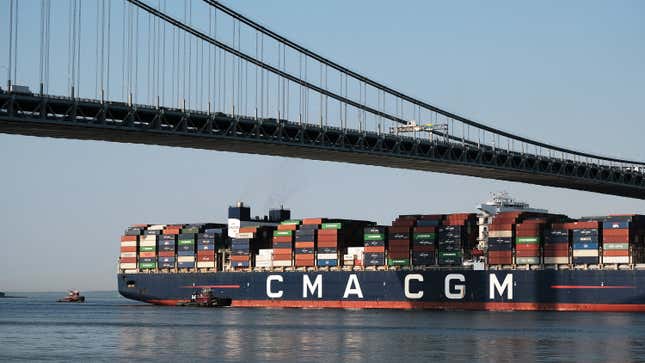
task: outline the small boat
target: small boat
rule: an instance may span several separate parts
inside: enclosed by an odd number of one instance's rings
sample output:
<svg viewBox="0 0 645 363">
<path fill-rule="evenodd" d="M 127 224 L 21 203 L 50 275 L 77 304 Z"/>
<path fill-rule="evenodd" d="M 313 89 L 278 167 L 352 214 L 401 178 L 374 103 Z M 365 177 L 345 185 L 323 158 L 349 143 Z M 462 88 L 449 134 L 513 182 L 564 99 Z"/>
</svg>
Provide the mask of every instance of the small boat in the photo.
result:
<svg viewBox="0 0 645 363">
<path fill-rule="evenodd" d="M 79 291 L 77 290 L 69 290 L 69 292 L 67 296 L 56 301 L 59 302 L 63 302 L 80 303 L 84 303 L 85 301 L 85 297 L 81 295 Z"/>
<path fill-rule="evenodd" d="M 204 307 L 223 307 L 231 305 L 232 299 L 228 298 L 223 298 L 215 297 L 212 292 L 211 288 L 203 288 L 203 289 L 194 291 L 191 297 L 190 301 L 177 303 L 177 306 Z"/>
</svg>

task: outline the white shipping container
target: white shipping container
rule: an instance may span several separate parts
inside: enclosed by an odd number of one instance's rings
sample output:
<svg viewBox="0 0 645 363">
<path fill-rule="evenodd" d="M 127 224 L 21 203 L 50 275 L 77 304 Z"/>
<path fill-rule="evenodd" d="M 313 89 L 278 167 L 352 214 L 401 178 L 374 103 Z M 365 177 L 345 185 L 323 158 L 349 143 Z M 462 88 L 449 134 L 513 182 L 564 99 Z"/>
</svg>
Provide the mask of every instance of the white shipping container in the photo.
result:
<svg viewBox="0 0 645 363">
<path fill-rule="evenodd" d="M 579 250 L 574 249 L 573 252 L 573 256 L 576 257 L 595 257 L 599 256 L 599 254 L 598 250 L 583 250 L 577 249 Z"/>
<path fill-rule="evenodd" d="M 354 261 L 352 260 L 348 260 L 350 261 L 345 261 L 342 263 L 346 266 L 354 266 Z"/>
<path fill-rule="evenodd" d="M 489 231 L 489 237 L 498 237 L 507 238 L 512 237 L 512 231 Z"/>
<path fill-rule="evenodd" d="M 250 239 L 255 238 L 255 236 L 253 232 L 246 232 L 242 233 L 238 232 L 237 237 L 238 238 Z"/>
<path fill-rule="evenodd" d="M 615 264 L 613 263 L 622 264 L 626 264 L 630 263 L 630 257 L 628 256 L 606 256 L 608 257 L 603 257 L 603 263 L 606 264 Z"/>
<path fill-rule="evenodd" d="M 178 256 L 177 259 L 178 262 L 194 262 L 195 260 L 195 256 Z"/>
<path fill-rule="evenodd" d="M 135 241 L 122 241 L 121 243 L 121 247 L 135 247 L 137 246 L 137 242 Z"/>
<path fill-rule="evenodd" d="M 167 226 L 165 225 L 150 225 L 152 226 L 148 227 L 148 230 L 162 230 Z"/>
<path fill-rule="evenodd" d="M 258 252 L 258 256 L 269 256 L 269 257 L 273 255 L 273 249 L 259 249 Z"/>
<path fill-rule="evenodd" d="M 137 268 L 137 264 L 135 263 L 121 263 L 120 265 L 120 269 L 135 269 Z"/>
<path fill-rule="evenodd" d="M 129 274 L 133 274 L 138 272 L 139 271 L 135 268 L 136 269 L 126 269 L 124 272 L 124 273 Z"/>
<path fill-rule="evenodd" d="M 215 262 L 213 261 L 199 261 L 201 262 L 197 262 L 197 268 L 214 268 L 215 266 Z"/>
<path fill-rule="evenodd" d="M 228 233 L 228 237 L 233 238 L 238 238 L 239 232 L 239 228 L 229 228 L 227 229 Z"/>
<path fill-rule="evenodd" d="M 255 267 L 269 268 L 273 266 L 271 261 L 262 262 L 258 262 L 256 261 Z"/>
<path fill-rule="evenodd" d="M 241 221 L 238 219 L 229 218 L 227 222 L 228 226 L 229 229 L 234 228 L 239 229 L 241 225 Z"/>
<path fill-rule="evenodd" d="M 156 241 L 141 241 L 139 244 L 140 247 L 156 247 Z"/>
<path fill-rule="evenodd" d="M 292 266 L 292 264 L 291 260 L 285 261 L 279 260 L 275 260 L 272 262 L 274 267 L 287 267 Z"/>
<path fill-rule="evenodd" d="M 337 259 L 338 257 L 338 255 L 334 253 L 330 253 L 324 254 L 318 254 L 317 258 L 320 259 Z"/>
<path fill-rule="evenodd" d="M 353 262 L 354 257 L 355 256 L 350 254 L 347 254 L 343 255 L 343 260 L 352 260 Z"/>
<path fill-rule="evenodd" d="M 120 255 L 120 257 L 125 258 L 130 258 L 137 257 L 137 252 L 122 252 Z"/>
<path fill-rule="evenodd" d="M 350 255 L 358 256 L 362 255 L 364 251 L 364 247 L 348 247 L 347 250 L 347 254 L 352 254 Z"/>
<path fill-rule="evenodd" d="M 144 237 L 139 240 L 141 241 L 149 241 L 156 242 L 157 240 L 157 236 L 153 235 L 147 235 L 149 236 L 144 236 Z"/>
<path fill-rule="evenodd" d="M 544 263 L 547 264 L 568 264 L 569 262 L 569 258 L 567 257 L 544 257 Z"/>
</svg>

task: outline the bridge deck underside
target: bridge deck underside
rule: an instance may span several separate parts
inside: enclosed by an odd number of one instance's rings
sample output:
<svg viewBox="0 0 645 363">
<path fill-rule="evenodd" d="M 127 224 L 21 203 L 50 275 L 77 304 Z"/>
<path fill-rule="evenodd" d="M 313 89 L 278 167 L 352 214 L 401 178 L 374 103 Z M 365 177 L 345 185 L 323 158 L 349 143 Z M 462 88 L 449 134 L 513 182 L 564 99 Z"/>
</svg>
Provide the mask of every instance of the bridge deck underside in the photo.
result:
<svg viewBox="0 0 645 363">
<path fill-rule="evenodd" d="M 67 100 L 43 100 L 36 96 L 17 98 L 0 94 L 0 133 L 21 135 L 155 145 L 301 158 L 306 159 L 350 163 L 463 175 L 596 192 L 606 194 L 645 199 L 645 181 L 643 176 L 613 168 L 550 158 L 541 158 L 451 142 L 423 142 L 391 135 L 371 135 L 351 130 L 342 130 L 270 120 L 259 121 L 248 119 L 241 120 L 224 115 L 189 114 L 176 109 L 161 111 L 152 108 L 138 109 L 123 104 L 101 105 L 97 102 L 82 102 Z"/>
</svg>

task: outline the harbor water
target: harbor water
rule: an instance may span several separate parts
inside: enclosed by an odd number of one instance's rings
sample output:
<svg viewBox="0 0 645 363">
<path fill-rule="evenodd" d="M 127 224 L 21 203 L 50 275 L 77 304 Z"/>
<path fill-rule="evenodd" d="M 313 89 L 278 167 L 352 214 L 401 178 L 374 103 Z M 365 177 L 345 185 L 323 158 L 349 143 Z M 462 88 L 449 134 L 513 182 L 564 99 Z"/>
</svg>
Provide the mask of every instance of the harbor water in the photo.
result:
<svg viewBox="0 0 645 363">
<path fill-rule="evenodd" d="M 140 361 L 214 361 L 279 362 L 302 361 L 321 362 L 466 361 L 619 362 L 642 361 L 645 357 L 645 314 L 611 313 L 513 312 L 470 312 L 304 309 L 265 309 L 231 308 L 215 309 L 153 306 L 123 299 L 114 292 L 85 293 L 87 304 L 67 304 L 53 302 L 64 293 L 10 294 L 30 296 L 22 299 L 0 299 L 0 361 L 24 360 L 89 361 L 133 360 Z"/>
</svg>

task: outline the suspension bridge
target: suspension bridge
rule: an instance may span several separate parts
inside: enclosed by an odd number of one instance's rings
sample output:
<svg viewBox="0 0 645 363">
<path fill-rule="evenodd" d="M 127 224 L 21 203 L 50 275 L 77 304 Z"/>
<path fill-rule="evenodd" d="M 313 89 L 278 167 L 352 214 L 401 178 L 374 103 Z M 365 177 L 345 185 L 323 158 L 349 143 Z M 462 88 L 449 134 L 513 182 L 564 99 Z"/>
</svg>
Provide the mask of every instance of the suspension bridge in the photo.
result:
<svg viewBox="0 0 645 363">
<path fill-rule="evenodd" d="M 353 163 L 472 176 L 573 189 L 645 199 L 645 162 L 621 159 L 573 150 L 516 135 L 450 112 L 379 83 L 291 41 L 217 1 L 70 0 L 53 3 L 49 0 L 40 0 L 39 9 L 27 8 L 26 2 L 13 0 L 5 1 L 7 53 L 0 69 L 6 70 L 6 88 L 0 88 L 0 132 L 9 134 L 160 145 Z M 29 56 L 37 57 L 38 62 L 23 62 Z"/>
</svg>

